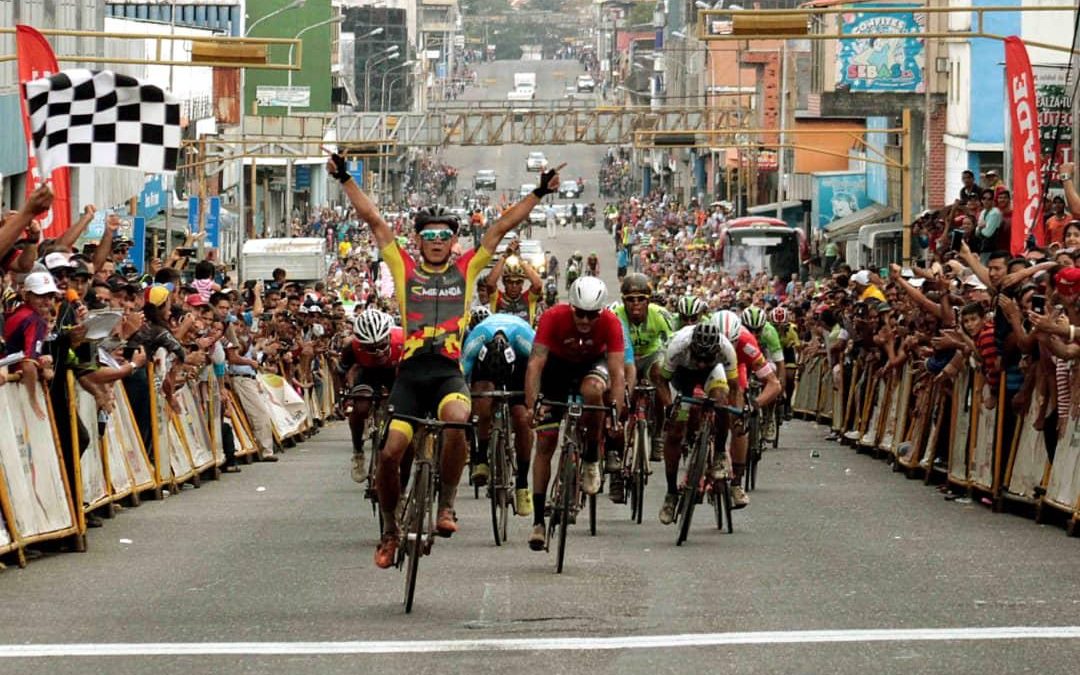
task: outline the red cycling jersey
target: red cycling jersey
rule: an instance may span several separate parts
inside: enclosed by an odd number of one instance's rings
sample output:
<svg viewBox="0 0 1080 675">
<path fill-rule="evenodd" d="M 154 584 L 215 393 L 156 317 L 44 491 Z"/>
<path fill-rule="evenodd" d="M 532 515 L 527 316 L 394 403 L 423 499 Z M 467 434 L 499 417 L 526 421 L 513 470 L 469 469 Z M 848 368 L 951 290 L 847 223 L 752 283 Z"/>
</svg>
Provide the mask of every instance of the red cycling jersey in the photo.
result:
<svg viewBox="0 0 1080 675">
<path fill-rule="evenodd" d="M 739 370 L 739 388 L 745 390 L 748 385 L 748 372 L 752 372 L 758 379 L 763 380 L 774 371 L 772 364 L 768 362 L 762 352 L 755 336 L 744 325 L 735 344 L 735 349 Z"/>
<path fill-rule="evenodd" d="M 610 311 L 605 308 L 593 323 L 589 333 L 581 334 L 575 325 L 573 308 L 568 304 L 559 304 L 541 314 L 534 344 L 544 345 L 557 358 L 574 363 L 583 363 L 595 361 L 599 357 L 606 354 L 623 352 L 624 346 L 621 321 Z"/>
<path fill-rule="evenodd" d="M 358 338 L 353 338 L 350 344 L 351 349 L 344 355 L 342 366 L 347 368 L 354 364 L 358 365 L 362 368 L 395 368 L 399 363 L 404 351 L 404 330 L 399 327 L 392 327 L 390 334 L 390 349 L 377 353 L 373 353 L 365 350 Z"/>
</svg>

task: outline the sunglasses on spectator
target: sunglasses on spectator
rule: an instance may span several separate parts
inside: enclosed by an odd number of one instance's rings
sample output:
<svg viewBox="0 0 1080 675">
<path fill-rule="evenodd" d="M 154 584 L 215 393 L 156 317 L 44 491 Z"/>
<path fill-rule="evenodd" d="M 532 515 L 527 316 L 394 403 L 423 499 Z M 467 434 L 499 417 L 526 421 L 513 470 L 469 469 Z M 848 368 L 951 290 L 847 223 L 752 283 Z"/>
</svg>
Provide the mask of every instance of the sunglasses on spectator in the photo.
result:
<svg viewBox="0 0 1080 675">
<path fill-rule="evenodd" d="M 600 314 L 600 310 L 585 310 L 575 308 L 574 313 L 577 318 L 588 320 L 593 320 L 597 319 Z"/>
<path fill-rule="evenodd" d="M 427 242 L 440 241 L 449 241 L 453 236 L 453 231 L 448 228 L 440 228 L 438 229 L 429 229 L 423 230 L 419 233 L 422 240 Z"/>
<path fill-rule="evenodd" d="M 649 302 L 649 296 L 645 295 L 628 295 L 623 297 L 624 302 L 630 303 L 645 302 Z"/>
</svg>

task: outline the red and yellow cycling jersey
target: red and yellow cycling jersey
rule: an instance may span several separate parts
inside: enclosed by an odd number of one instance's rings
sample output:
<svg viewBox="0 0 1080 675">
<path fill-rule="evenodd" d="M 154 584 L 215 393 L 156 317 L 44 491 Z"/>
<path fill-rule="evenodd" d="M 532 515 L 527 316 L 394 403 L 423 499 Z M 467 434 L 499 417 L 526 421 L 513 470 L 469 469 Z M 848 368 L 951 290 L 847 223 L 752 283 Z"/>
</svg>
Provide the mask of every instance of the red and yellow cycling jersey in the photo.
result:
<svg viewBox="0 0 1080 675">
<path fill-rule="evenodd" d="M 491 309 L 493 313 L 508 314 L 516 316 L 526 321 L 531 325 L 535 325 L 538 306 L 542 293 L 539 288 L 531 287 L 527 290 L 522 292 L 517 298 L 511 299 L 502 290 L 497 290 L 491 299 Z"/>
<path fill-rule="evenodd" d="M 491 258 L 492 253 L 481 247 L 470 250 L 438 269 L 417 262 L 395 241 L 382 248 L 381 254 L 391 272 L 405 335 L 403 361 L 415 355 L 428 353 L 440 355 L 455 361 L 459 360 L 462 344 L 462 335 L 467 325 L 473 292 L 478 276 Z"/>
</svg>

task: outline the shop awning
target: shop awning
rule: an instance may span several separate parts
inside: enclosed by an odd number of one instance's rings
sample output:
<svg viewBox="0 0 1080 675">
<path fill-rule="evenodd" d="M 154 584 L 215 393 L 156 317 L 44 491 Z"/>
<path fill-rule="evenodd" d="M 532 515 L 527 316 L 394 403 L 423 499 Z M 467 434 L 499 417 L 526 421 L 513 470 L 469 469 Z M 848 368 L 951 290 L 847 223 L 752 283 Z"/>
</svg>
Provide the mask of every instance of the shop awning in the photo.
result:
<svg viewBox="0 0 1080 675">
<path fill-rule="evenodd" d="M 872 205 L 830 223 L 825 227 L 825 237 L 833 241 L 847 241 L 856 239 L 862 226 L 870 223 L 891 221 L 898 214 L 897 210 L 888 206 L 877 204 Z"/>
</svg>

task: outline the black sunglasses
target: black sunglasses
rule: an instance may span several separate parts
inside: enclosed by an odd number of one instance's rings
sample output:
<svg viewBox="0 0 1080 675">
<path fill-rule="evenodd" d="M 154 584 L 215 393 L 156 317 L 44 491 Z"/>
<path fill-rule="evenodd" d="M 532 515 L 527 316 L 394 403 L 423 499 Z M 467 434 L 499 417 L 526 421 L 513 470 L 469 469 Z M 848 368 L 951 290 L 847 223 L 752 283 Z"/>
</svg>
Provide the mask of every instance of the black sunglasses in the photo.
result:
<svg viewBox="0 0 1080 675">
<path fill-rule="evenodd" d="M 575 316 L 582 319 L 593 320 L 597 319 L 600 314 L 600 310 L 584 310 L 576 308 L 575 307 L 574 312 Z"/>
</svg>

